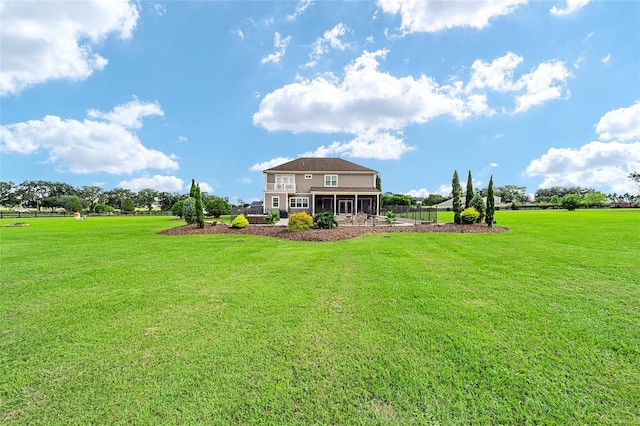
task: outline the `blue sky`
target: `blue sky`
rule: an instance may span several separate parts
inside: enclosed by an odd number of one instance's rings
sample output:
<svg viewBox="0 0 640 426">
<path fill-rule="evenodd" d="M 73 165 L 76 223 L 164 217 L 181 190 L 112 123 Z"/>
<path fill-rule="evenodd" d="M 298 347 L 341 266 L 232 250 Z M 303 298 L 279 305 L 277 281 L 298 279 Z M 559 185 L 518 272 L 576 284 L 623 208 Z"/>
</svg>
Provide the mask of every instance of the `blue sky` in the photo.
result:
<svg viewBox="0 0 640 426">
<path fill-rule="evenodd" d="M 496 185 L 524 185 L 531 194 L 539 187 L 579 185 L 611 193 L 638 193 L 637 185 L 627 179 L 628 172 L 640 169 L 640 2 L 631 1 L 403 1 L 210 2 L 206 1 L 133 2 L 115 1 L 54 2 L 2 1 L 0 39 L 0 160 L 2 181 L 46 180 L 67 182 L 75 186 L 100 185 L 106 190 L 117 187 L 185 192 L 194 177 L 208 193 L 246 201 L 262 198 L 264 179 L 261 170 L 301 156 L 338 156 L 381 172 L 384 191 L 422 196 L 437 192 L 448 196 L 454 168 L 464 178 L 471 169 L 476 187 L 486 186 L 491 174 Z"/>
</svg>

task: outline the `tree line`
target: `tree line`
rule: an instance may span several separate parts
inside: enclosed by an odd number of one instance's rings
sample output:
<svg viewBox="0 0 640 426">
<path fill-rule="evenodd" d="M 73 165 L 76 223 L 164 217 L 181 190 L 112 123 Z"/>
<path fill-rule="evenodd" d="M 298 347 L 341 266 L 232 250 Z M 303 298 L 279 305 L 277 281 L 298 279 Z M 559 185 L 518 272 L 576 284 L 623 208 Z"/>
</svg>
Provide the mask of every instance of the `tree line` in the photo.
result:
<svg viewBox="0 0 640 426">
<path fill-rule="evenodd" d="M 29 180 L 18 184 L 8 181 L 0 181 L 0 206 L 11 208 L 18 207 L 36 209 L 39 213 L 42 209 L 51 210 L 64 209 L 68 211 L 111 211 L 115 210 L 132 211 L 138 208 L 149 209 L 158 208 L 164 211 L 169 211 L 178 201 L 187 199 L 190 194 L 158 191 L 148 188 L 135 192 L 129 189 L 117 188 L 110 190 L 105 190 L 99 186 L 89 186 L 75 187 L 66 183 L 41 180 Z M 210 196 L 204 191 L 201 195 L 203 205 L 214 205 L 226 212 L 230 207 L 228 197 Z M 238 203 L 242 208 L 248 205 L 239 199 Z"/>
</svg>

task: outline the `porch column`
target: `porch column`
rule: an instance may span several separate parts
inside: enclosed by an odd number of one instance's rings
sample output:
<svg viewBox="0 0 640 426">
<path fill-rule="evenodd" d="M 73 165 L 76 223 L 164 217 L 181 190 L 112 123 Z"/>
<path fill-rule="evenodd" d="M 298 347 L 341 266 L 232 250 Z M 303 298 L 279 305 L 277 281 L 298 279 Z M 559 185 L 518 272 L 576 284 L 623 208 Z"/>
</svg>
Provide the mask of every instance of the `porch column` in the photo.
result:
<svg viewBox="0 0 640 426">
<path fill-rule="evenodd" d="M 356 192 L 355 197 L 354 215 L 355 214 L 359 213 L 358 212 L 358 203 L 357 205 L 358 199 L 358 195 Z"/>
<path fill-rule="evenodd" d="M 337 194 L 334 193 L 334 200 L 333 204 L 334 210 L 334 217 L 337 213 Z"/>
<path fill-rule="evenodd" d="M 311 210 L 312 214 L 310 215 L 314 216 L 315 214 L 315 194 L 311 194 L 311 203 L 312 201 Z"/>
</svg>

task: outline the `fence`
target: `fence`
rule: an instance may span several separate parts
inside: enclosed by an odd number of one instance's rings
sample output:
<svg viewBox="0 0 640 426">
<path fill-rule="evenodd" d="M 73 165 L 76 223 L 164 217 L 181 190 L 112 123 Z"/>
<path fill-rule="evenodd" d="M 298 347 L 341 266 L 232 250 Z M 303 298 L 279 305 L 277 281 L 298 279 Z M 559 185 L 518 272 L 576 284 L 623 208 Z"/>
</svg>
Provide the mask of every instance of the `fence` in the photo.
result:
<svg viewBox="0 0 640 426">
<path fill-rule="evenodd" d="M 427 208 L 403 205 L 383 205 L 381 209 L 381 215 L 384 215 L 386 212 L 391 211 L 395 214 L 396 218 L 405 222 L 409 221 L 415 224 L 419 224 L 423 222 L 437 222 L 437 208 Z"/>
<path fill-rule="evenodd" d="M 14 218 L 18 219 L 23 218 L 54 217 L 73 217 L 75 213 L 59 212 L 42 212 L 33 211 L 21 212 L 4 212 L 0 211 L 0 219 L 9 218 Z M 87 217 L 110 216 L 169 216 L 173 214 L 169 211 L 135 211 L 133 212 L 122 212 L 102 213 L 88 212 L 82 214 Z"/>
</svg>

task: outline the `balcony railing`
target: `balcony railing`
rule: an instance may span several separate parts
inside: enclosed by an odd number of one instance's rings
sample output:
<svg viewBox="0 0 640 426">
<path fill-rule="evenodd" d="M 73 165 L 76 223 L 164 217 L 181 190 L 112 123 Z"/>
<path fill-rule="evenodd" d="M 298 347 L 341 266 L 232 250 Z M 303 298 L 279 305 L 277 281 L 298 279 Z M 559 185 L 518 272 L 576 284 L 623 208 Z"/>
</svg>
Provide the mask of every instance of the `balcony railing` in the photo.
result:
<svg viewBox="0 0 640 426">
<path fill-rule="evenodd" d="M 296 187 L 295 183 L 267 183 L 266 186 L 266 191 L 277 192 L 296 192 Z"/>
</svg>

